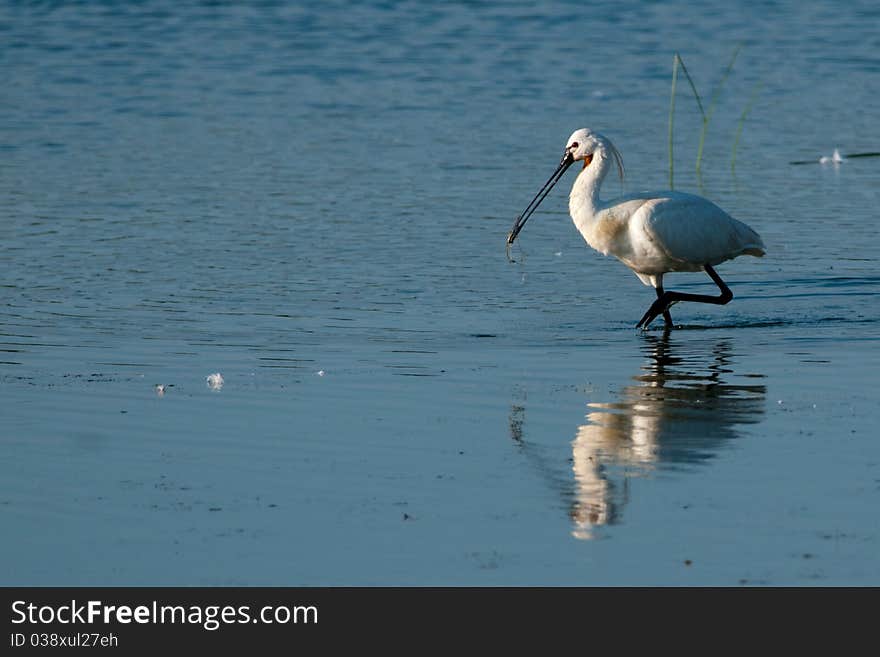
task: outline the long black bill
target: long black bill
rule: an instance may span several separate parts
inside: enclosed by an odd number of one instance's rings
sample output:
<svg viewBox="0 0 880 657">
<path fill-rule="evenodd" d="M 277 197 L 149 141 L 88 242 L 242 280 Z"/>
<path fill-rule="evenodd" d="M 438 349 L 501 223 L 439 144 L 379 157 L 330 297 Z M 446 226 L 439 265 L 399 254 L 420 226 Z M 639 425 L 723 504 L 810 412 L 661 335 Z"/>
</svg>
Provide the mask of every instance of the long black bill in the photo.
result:
<svg viewBox="0 0 880 657">
<path fill-rule="evenodd" d="M 510 246 L 514 241 L 530 217 L 547 195 L 573 162 L 575 160 L 569 151 L 563 157 L 559 165 L 556 170 L 516 220 L 507 238 L 507 245 Z"/>
</svg>

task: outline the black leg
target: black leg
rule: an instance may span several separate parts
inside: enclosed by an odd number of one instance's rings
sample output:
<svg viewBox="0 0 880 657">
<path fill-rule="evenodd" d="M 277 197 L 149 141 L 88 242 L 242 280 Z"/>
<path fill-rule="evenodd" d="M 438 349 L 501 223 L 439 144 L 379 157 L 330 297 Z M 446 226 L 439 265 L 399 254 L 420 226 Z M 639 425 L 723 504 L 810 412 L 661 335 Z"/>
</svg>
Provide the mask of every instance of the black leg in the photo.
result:
<svg viewBox="0 0 880 657">
<path fill-rule="evenodd" d="M 669 329 L 673 328 L 673 322 L 668 307 L 662 314 L 665 322 L 666 328 Z M 662 297 L 664 290 L 662 284 L 657 286 L 655 289 L 658 299 Z"/>
<path fill-rule="evenodd" d="M 686 301 L 719 305 L 725 305 L 732 300 L 733 294 L 711 266 L 707 264 L 703 267 L 722 292 L 718 297 L 669 291 L 662 292 L 658 287 L 658 298 L 652 305 L 638 323 L 635 328 L 646 328 L 658 315 L 663 314 L 666 320 L 665 313 L 671 305 L 680 301 Z"/>
</svg>

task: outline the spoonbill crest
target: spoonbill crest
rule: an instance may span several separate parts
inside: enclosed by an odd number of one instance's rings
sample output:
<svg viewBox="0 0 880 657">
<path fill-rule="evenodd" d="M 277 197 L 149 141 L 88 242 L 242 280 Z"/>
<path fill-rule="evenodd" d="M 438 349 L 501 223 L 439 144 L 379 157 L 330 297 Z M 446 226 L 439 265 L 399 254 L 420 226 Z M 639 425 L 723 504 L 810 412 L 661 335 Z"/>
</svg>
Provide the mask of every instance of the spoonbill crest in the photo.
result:
<svg viewBox="0 0 880 657">
<path fill-rule="evenodd" d="M 574 183 L 569 198 L 569 209 L 576 228 L 591 247 L 605 255 L 613 255 L 633 271 L 643 283 L 655 289 L 657 297 L 635 328 L 646 328 L 661 313 L 668 328 L 674 327 L 669 308 L 676 303 L 684 301 L 725 305 L 734 296 L 713 267 L 741 255 L 764 256 L 765 249 L 762 239 L 752 228 L 733 218 L 712 202 L 700 196 L 672 191 L 631 194 L 608 201 L 599 199 L 600 187 L 610 168 L 615 165 L 622 180 L 624 174 L 622 156 L 607 137 L 582 127 L 569 137 L 560 164 L 515 222 L 507 238 L 508 249 L 531 215 L 570 166 L 577 161 L 583 161 L 583 168 Z M 669 272 L 690 272 L 705 271 L 721 291 L 719 297 L 663 290 L 663 275 Z"/>
</svg>

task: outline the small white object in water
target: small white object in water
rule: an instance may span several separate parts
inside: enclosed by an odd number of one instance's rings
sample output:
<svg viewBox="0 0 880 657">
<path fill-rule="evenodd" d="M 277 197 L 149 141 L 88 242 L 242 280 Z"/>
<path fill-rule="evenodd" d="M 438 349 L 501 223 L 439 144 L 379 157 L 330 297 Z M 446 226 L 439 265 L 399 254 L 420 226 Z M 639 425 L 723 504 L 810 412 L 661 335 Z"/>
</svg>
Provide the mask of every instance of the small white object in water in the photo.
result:
<svg viewBox="0 0 880 657">
<path fill-rule="evenodd" d="M 321 377 L 325 376 L 325 374 L 326 374 L 324 370 L 320 370 L 316 372 L 317 375 Z"/>
<path fill-rule="evenodd" d="M 831 163 L 838 164 L 844 161 L 844 158 L 840 154 L 838 149 L 835 149 L 832 156 L 824 156 L 820 157 L 819 162 L 822 164 L 826 164 Z"/>
<path fill-rule="evenodd" d="M 213 390 L 217 390 L 221 389 L 224 383 L 224 378 L 219 372 L 211 374 L 206 377 L 206 381 L 209 388 Z"/>
<path fill-rule="evenodd" d="M 155 384 L 155 389 L 158 396 L 164 396 L 165 393 L 167 388 L 166 384 L 157 384 L 156 386 Z"/>
</svg>

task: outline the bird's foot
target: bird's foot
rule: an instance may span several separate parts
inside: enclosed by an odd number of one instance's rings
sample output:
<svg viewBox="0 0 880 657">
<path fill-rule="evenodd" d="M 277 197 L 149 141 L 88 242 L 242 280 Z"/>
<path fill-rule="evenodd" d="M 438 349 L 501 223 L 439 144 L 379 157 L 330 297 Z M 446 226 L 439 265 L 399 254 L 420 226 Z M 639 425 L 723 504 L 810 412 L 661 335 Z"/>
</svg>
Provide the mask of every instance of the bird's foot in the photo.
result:
<svg viewBox="0 0 880 657">
<path fill-rule="evenodd" d="M 651 322 L 658 316 L 662 314 L 666 322 L 668 328 L 672 327 L 671 317 L 668 312 L 669 307 L 675 302 L 670 300 L 665 292 L 653 303 L 637 324 L 635 328 L 647 329 Z"/>
</svg>

